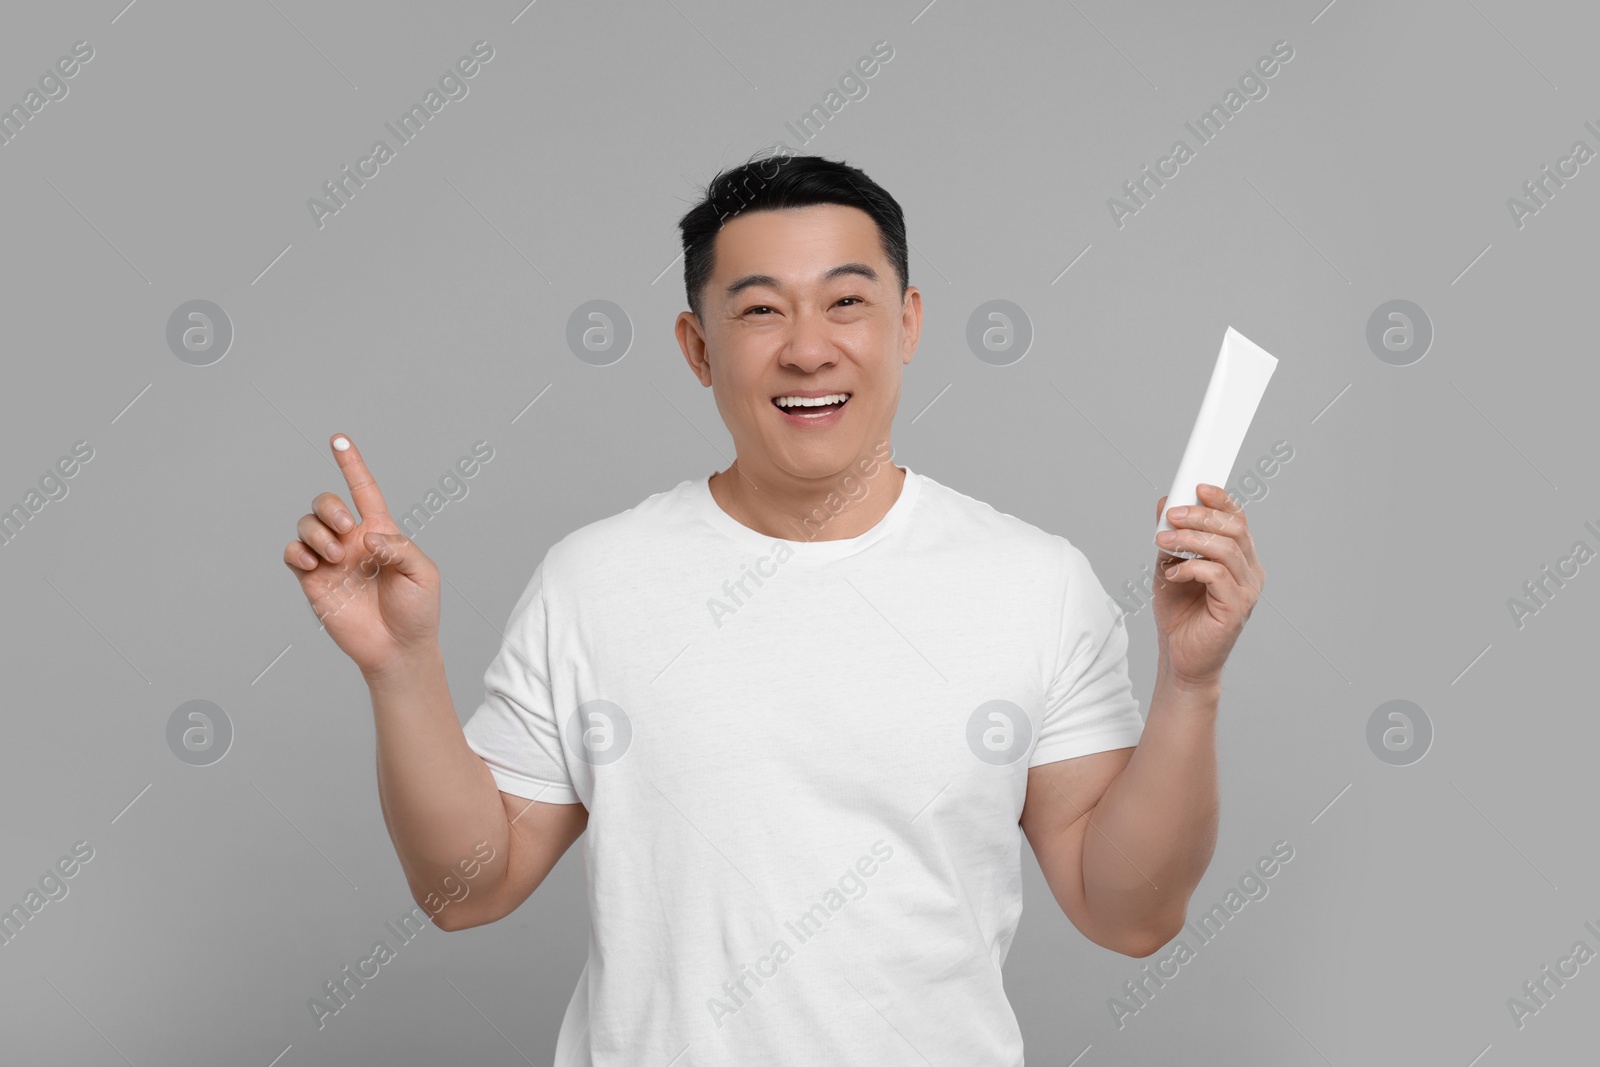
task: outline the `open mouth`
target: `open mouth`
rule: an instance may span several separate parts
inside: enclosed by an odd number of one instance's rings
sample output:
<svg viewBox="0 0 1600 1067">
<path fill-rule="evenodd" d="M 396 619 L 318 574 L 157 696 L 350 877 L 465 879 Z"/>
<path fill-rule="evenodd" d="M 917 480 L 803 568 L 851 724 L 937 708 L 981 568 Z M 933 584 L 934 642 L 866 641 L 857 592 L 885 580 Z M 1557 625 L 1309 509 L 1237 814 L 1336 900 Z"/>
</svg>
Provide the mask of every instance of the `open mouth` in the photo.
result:
<svg viewBox="0 0 1600 1067">
<path fill-rule="evenodd" d="M 772 403 L 783 413 L 792 417 L 804 419 L 819 419 L 840 411 L 848 402 L 852 394 L 844 392 L 839 392 L 820 397 L 782 396 L 773 398 Z"/>
</svg>

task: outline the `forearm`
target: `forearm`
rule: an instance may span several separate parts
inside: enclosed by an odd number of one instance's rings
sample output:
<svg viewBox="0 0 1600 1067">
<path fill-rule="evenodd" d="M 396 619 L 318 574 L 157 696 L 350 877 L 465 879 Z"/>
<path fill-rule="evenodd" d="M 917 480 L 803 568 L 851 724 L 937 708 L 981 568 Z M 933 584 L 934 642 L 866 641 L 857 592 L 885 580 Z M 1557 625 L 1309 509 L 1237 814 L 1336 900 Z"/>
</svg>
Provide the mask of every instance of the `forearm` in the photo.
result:
<svg viewBox="0 0 1600 1067">
<path fill-rule="evenodd" d="M 1163 663 L 1158 670 L 1144 730 L 1131 758 L 1090 813 L 1082 845 L 1082 867 L 1086 905 L 1098 928 L 1122 932 L 1130 943 L 1162 945 L 1182 927 L 1189 898 L 1212 858 L 1216 842 L 1219 810 L 1215 731 L 1221 681 L 1195 688 L 1176 682 Z"/>
<path fill-rule="evenodd" d="M 480 863 L 485 852 L 492 856 L 469 882 L 480 905 L 487 902 L 508 871 L 510 827 L 498 789 L 487 767 L 467 744 L 447 687 L 442 651 L 436 648 L 408 663 L 382 675 L 365 674 L 375 719 L 379 800 L 388 830 L 414 898 L 423 903 L 429 894 L 440 900 L 448 898 L 445 886 L 457 886 L 464 881 L 462 862 Z M 479 846 L 483 841 L 492 846 L 492 854 Z"/>
</svg>

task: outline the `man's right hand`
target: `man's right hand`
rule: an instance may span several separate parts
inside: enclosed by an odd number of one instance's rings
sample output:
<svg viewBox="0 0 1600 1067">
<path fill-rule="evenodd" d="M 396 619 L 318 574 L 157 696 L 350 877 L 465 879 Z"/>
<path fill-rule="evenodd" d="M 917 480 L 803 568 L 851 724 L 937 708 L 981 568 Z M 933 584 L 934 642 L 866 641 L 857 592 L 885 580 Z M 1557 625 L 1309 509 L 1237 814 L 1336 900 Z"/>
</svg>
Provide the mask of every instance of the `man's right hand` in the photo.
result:
<svg viewBox="0 0 1600 1067">
<path fill-rule="evenodd" d="M 329 440 L 361 519 L 358 523 L 336 493 L 324 492 L 313 498 L 312 512 L 299 518 L 297 539 L 287 544 L 283 560 L 297 576 L 303 593 L 335 642 L 369 677 L 401 667 L 413 656 L 437 648 L 440 613 L 440 578 L 437 566 L 395 525 L 375 481 L 354 444 L 343 434 Z"/>
</svg>

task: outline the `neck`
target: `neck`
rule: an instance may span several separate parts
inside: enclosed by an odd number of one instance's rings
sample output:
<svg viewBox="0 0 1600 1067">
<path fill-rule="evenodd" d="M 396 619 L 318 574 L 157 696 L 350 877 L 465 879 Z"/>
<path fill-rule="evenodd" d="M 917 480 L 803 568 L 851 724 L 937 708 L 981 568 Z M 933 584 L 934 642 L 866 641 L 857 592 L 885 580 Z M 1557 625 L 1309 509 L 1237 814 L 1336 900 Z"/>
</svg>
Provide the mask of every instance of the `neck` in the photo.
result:
<svg viewBox="0 0 1600 1067">
<path fill-rule="evenodd" d="M 900 496 L 906 475 L 905 470 L 874 456 L 866 456 L 834 475 L 811 479 L 797 478 L 770 467 L 757 472 L 746 471 L 737 459 L 730 467 L 711 476 L 709 486 L 715 502 L 736 521 L 767 536 L 794 541 L 825 541 L 851 538 L 863 534 L 880 522 Z"/>
</svg>

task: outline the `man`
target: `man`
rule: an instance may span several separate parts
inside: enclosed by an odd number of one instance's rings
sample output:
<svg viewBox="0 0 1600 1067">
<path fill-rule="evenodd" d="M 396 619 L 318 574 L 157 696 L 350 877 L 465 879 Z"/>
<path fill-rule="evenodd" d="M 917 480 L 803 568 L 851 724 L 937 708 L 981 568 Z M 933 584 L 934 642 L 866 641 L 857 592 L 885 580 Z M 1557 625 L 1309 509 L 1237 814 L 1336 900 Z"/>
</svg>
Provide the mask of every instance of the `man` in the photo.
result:
<svg viewBox="0 0 1600 1067">
<path fill-rule="evenodd" d="M 676 333 L 689 367 L 712 394 L 737 448 L 729 469 L 685 481 L 551 545 L 513 609 L 503 645 L 484 675 L 485 699 L 462 728 L 448 694 L 438 641 L 439 572 L 396 527 L 358 450 L 340 435 L 332 442 L 361 522 L 330 492 L 317 497 L 284 555 L 334 640 L 363 670 L 376 718 L 380 802 L 398 855 L 419 904 L 476 855 L 469 892 L 433 916 L 448 931 L 497 921 L 525 901 L 586 826 L 585 870 L 594 939 L 558 1036 L 555 1065 L 1022 1064 L 1024 1047 L 1000 974 L 1021 910 L 1020 841 L 1025 835 L 1063 912 L 1090 941 L 1129 956 L 1149 956 L 1176 935 L 1215 845 L 1218 803 L 1214 743 L 1221 670 L 1265 578 L 1240 505 L 1215 486 L 1199 486 L 1200 506 L 1172 509 L 1169 548 L 1203 554 L 1188 560 L 1162 553 L 1153 603 L 1161 650 L 1146 722 L 1127 675 L 1127 633 L 1083 553 L 1070 543 L 890 461 L 890 427 L 921 328 L 921 295 L 909 282 L 901 207 L 858 168 L 810 156 L 757 160 L 718 176 L 682 222 L 688 303 Z M 1040 491 L 1071 491 L 1052 477 Z"/>
</svg>

